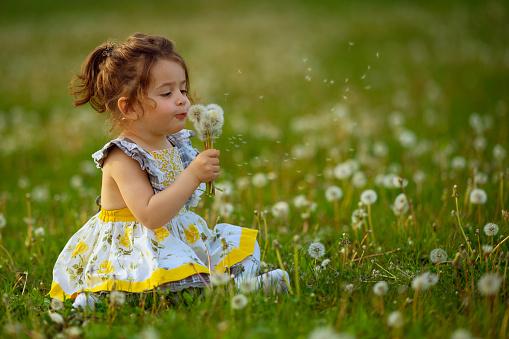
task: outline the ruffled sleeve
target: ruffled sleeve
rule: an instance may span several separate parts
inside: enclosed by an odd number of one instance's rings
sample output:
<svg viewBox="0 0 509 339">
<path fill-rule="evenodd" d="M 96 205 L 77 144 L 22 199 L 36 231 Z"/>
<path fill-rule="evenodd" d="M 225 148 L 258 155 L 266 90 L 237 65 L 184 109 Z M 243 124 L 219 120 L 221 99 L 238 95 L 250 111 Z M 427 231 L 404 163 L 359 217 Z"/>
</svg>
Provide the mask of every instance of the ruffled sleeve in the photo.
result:
<svg viewBox="0 0 509 339">
<path fill-rule="evenodd" d="M 148 173 L 152 186 L 157 190 L 161 190 L 158 184 L 160 180 L 159 179 L 163 174 L 159 169 L 156 160 L 145 150 L 128 138 L 122 137 L 110 141 L 100 150 L 94 153 L 92 157 L 98 168 L 102 168 L 107 157 L 112 147 L 116 146 L 129 156 L 140 164 L 141 168 Z"/>
</svg>

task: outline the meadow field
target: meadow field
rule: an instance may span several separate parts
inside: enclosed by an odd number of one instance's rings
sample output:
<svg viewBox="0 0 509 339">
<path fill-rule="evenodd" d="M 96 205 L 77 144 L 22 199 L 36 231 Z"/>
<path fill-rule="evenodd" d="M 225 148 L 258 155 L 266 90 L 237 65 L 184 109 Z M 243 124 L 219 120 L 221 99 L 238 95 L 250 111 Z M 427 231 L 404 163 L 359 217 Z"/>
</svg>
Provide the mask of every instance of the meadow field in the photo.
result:
<svg viewBox="0 0 509 339">
<path fill-rule="evenodd" d="M 7 1 L 3 3 L 0 17 L 0 337 L 63 338 L 509 338 L 509 298 L 507 271 L 509 260 L 509 156 L 509 5 L 504 1 L 303 0 L 259 1 L 201 0 L 179 1 Z M 70 237 L 98 210 L 94 202 L 100 191 L 101 173 L 90 156 L 113 137 L 106 118 L 87 107 L 73 109 L 67 86 L 90 51 L 108 39 L 121 42 L 134 32 L 163 35 L 175 41 L 190 69 L 191 87 L 199 104 L 219 103 L 225 113 L 225 128 L 214 146 L 221 150 L 221 175 L 215 184 L 224 190 L 214 198 L 205 196 L 195 210 L 213 227 L 218 217 L 225 222 L 258 229 L 263 260 L 262 271 L 282 267 L 289 273 L 291 285 L 288 295 L 236 289 L 231 282 L 206 291 L 200 296 L 185 293 L 177 299 L 160 291 L 128 297 L 125 302 L 103 296 L 95 310 L 74 310 L 69 299 L 62 306 L 48 297 L 54 262 Z M 200 140 L 192 141 L 201 150 Z"/>
</svg>

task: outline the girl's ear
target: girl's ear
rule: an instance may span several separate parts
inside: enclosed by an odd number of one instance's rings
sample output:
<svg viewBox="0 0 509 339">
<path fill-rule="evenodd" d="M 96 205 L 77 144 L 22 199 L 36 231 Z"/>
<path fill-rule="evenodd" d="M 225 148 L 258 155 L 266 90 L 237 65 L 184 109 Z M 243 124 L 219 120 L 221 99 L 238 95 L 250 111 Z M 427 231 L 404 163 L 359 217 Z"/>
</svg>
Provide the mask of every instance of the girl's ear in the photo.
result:
<svg viewBox="0 0 509 339">
<path fill-rule="evenodd" d="M 119 97 L 117 104 L 120 111 L 124 116 L 126 119 L 136 121 L 134 120 L 138 120 L 139 116 L 137 109 L 132 105 L 129 104 L 129 101 L 127 97 L 121 97 L 120 99 Z"/>
</svg>

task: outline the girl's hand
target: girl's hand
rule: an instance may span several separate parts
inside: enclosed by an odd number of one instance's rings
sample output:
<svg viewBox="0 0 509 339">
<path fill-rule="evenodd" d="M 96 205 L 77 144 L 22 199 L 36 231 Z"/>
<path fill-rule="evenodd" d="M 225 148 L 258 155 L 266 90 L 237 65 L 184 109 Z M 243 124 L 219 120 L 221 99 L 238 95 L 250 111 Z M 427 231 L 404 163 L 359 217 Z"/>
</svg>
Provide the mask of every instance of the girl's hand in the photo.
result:
<svg viewBox="0 0 509 339">
<path fill-rule="evenodd" d="M 219 159 L 220 151 L 213 149 L 209 149 L 200 153 L 190 164 L 187 168 L 200 183 L 205 183 L 209 182 L 218 178 L 220 169 L 219 164 Z"/>
</svg>

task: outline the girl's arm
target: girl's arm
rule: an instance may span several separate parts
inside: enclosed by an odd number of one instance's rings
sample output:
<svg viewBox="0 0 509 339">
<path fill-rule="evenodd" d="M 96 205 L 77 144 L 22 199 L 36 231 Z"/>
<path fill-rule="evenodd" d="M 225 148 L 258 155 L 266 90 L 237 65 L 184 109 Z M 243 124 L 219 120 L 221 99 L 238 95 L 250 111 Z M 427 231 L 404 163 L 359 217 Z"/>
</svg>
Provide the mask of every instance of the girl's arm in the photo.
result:
<svg viewBox="0 0 509 339">
<path fill-rule="evenodd" d="M 107 176 L 118 187 L 118 191 L 125 204 L 140 223 L 150 229 L 159 228 L 174 218 L 200 184 L 208 182 L 217 178 L 219 174 L 219 151 L 214 149 L 206 150 L 198 155 L 184 171 L 175 179 L 171 185 L 162 191 L 155 194 L 146 173 L 137 162 L 115 146 L 110 152 L 104 163 L 103 170 L 103 176 Z"/>
</svg>

